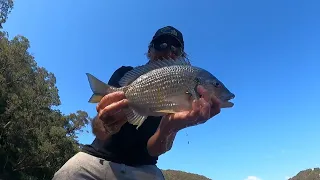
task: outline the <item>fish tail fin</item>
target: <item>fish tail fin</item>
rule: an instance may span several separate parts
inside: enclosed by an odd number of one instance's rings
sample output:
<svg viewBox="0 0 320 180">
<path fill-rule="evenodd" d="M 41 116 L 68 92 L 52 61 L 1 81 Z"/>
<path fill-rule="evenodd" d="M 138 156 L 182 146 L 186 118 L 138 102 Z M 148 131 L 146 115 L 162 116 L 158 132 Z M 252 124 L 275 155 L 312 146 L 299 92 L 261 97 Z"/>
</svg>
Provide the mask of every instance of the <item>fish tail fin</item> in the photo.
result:
<svg viewBox="0 0 320 180">
<path fill-rule="evenodd" d="M 91 89 L 93 93 L 88 102 L 92 103 L 96 103 L 100 102 L 100 101 L 103 97 L 104 96 L 110 93 L 117 91 L 122 90 L 122 88 L 117 88 L 109 85 L 101 81 L 94 76 L 89 73 L 86 73 L 90 86 Z"/>
<path fill-rule="evenodd" d="M 136 126 L 136 129 L 140 129 L 138 128 L 143 124 L 147 117 L 148 116 L 141 115 L 137 112 L 131 108 L 126 108 L 124 112 L 126 115 L 128 123 L 129 123 Z"/>
</svg>

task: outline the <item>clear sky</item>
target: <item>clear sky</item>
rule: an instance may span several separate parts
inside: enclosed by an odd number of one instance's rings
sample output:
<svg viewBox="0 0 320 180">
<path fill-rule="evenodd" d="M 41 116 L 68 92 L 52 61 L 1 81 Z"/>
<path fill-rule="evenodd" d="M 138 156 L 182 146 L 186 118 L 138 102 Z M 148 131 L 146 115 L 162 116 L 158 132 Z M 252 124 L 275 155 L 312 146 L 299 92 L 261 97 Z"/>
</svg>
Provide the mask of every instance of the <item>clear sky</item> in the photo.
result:
<svg viewBox="0 0 320 180">
<path fill-rule="evenodd" d="M 59 108 L 65 113 L 73 112 L 79 109 L 87 111 L 91 116 L 95 116 L 95 105 L 87 102 L 92 94 L 85 73 L 89 72 L 104 81 L 108 81 L 113 71 L 123 65 L 141 65 L 147 61 L 144 54 L 147 50 L 147 46 L 154 32 L 159 28 L 166 25 L 173 25 L 184 33 L 186 50 L 193 64 L 207 69 L 219 78 L 236 96 L 234 108 L 222 110 L 220 114 L 202 125 L 186 129 L 178 133 L 172 150 L 159 158 L 158 167 L 165 169 L 176 169 L 201 174 L 216 180 L 244 180 L 249 176 L 254 176 L 264 180 L 284 180 L 286 176 L 293 176 L 302 169 L 320 166 L 320 147 L 319 143 L 320 131 L 320 95 L 320 11 L 319 13 L 320 1 L 313 0 L 299 1 L 274 1 L 239 0 L 157 1 L 126 1 L 122 0 L 112 1 L 90 1 L 86 0 L 72 1 L 61 0 L 49 1 L 32 0 L 15 2 L 15 7 L 4 27 L 9 32 L 11 37 L 20 34 L 25 36 L 30 40 L 31 46 L 30 52 L 34 55 L 39 65 L 43 66 L 56 75 L 62 104 Z M 81 143 L 91 143 L 93 137 L 91 133 L 85 133 L 80 136 Z"/>
</svg>

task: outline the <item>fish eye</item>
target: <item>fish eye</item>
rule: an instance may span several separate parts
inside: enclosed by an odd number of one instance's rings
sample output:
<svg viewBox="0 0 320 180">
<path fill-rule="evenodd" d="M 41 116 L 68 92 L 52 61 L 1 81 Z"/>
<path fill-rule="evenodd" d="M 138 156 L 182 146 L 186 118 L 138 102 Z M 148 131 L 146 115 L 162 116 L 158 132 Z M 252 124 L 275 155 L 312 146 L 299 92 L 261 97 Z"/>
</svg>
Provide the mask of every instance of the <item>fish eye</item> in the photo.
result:
<svg viewBox="0 0 320 180">
<path fill-rule="evenodd" d="M 215 82 L 213 83 L 215 87 L 220 87 L 220 83 L 219 82 Z"/>
</svg>

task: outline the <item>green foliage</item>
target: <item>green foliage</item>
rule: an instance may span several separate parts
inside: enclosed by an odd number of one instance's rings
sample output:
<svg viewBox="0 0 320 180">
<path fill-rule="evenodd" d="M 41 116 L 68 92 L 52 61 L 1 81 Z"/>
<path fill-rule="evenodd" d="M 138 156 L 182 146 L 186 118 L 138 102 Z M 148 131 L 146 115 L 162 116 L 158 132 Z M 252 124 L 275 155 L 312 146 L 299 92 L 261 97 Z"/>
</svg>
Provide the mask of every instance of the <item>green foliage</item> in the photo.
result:
<svg viewBox="0 0 320 180">
<path fill-rule="evenodd" d="M 0 32 L 0 132 L 0 179 L 50 179 L 56 170 L 62 166 L 69 158 L 79 151 L 80 144 L 77 140 L 77 134 L 90 120 L 86 112 L 80 111 L 67 115 L 63 115 L 60 111 L 52 108 L 60 105 L 60 101 L 56 84 L 55 76 L 42 67 L 38 67 L 33 57 L 29 54 L 28 50 L 30 46 L 28 39 L 22 36 L 17 36 L 10 41 L 6 32 Z"/>
<path fill-rule="evenodd" d="M 2 26 L 6 21 L 8 17 L 8 13 L 9 15 L 14 5 L 13 0 L 1 0 L 0 3 L 0 29 L 2 29 Z"/>
<path fill-rule="evenodd" d="M 196 175 L 198 174 L 189 173 L 181 171 L 173 170 L 162 170 L 163 173 L 166 180 L 209 180 L 211 179 L 204 177 L 206 176 Z"/>
<path fill-rule="evenodd" d="M 312 169 L 308 169 L 301 171 L 295 176 L 289 179 L 290 180 L 320 180 L 320 168 L 316 168 Z"/>
</svg>

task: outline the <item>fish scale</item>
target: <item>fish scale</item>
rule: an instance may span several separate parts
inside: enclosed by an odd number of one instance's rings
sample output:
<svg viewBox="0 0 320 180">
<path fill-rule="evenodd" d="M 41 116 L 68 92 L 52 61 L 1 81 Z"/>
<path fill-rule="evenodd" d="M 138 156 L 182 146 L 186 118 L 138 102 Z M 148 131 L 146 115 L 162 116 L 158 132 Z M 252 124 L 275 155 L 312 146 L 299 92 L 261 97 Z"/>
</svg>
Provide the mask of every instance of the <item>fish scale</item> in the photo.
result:
<svg viewBox="0 0 320 180">
<path fill-rule="evenodd" d="M 155 70 L 151 72 L 148 75 L 139 77 L 136 81 L 129 85 L 128 89 L 125 92 L 126 97 L 128 98 L 133 106 L 138 106 L 149 107 L 143 109 L 143 114 L 149 114 L 155 111 L 162 110 L 165 106 L 169 111 L 173 111 L 180 108 L 178 103 L 165 100 L 171 97 L 184 95 L 186 98 L 185 93 L 189 90 L 189 86 L 193 83 L 194 85 L 194 78 L 195 70 L 187 66 L 173 66 L 171 67 L 166 67 L 162 69 Z"/>
<path fill-rule="evenodd" d="M 228 90 L 221 81 L 204 69 L 198 67 L 192 66 L 183 59 L 174 60 L 168 59 L 169 60 L 154 61 L 142 66 L 135 67 L 131 71 L 127 72 L 119 82 L 122 87 L 117 88 L 107 85 L 90 74 L 87 73 L 88 78 L 93 94 L 89 101 L 93 103 L 101 100 L 103 96 L 111 92 L 119 91 L 123 91 L 129 103 L 129 108 L 124 110 L 129 123 L 136 125 L 138 129 L 148 116 L 162 116 L 169 113 L 173 113 L 192 110 L 192 102 L 191 100 L 200 98 L 196 90 L 197 85 L 202 85 L 209 92 L 210 96 L 215 96 L 219 98 L 222 103 L 222 108 L 232 107 L 233 103 L 228 101 L 236 96 Z"/>
</svg>

